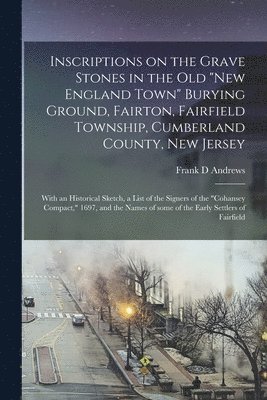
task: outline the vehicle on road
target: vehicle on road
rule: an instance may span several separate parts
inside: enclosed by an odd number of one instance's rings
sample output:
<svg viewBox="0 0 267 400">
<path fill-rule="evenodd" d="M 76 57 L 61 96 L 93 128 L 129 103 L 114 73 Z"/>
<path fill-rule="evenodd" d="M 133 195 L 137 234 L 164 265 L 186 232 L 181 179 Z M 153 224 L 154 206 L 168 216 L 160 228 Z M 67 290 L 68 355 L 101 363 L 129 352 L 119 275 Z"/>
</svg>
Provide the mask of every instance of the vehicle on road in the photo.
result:
<svg viewBox="0 0 267 400">
<path fill-rule="evenodd" d="M 75 326 L 84 326 L 84 323 L 85 319 L 83 314 L 73 314 L 72 317 L 72 324 Z"/>
<path fill-rule="evenodd" d="M 30 296 L 26 296 L 25 298 L 24 296 L 24 306 L 27 307 L 35 307 L 35 302 L 34 297 Z"/>
</svg>

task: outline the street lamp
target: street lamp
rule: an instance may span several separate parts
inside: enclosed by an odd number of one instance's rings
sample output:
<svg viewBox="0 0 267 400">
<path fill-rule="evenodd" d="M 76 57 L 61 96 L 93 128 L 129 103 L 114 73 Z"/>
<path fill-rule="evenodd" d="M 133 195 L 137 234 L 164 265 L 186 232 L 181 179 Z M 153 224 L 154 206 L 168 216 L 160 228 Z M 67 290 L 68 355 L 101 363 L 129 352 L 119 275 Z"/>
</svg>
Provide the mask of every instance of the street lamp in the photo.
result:
<svg viewBox="0 0 267 400">
<path fill-rule="evenodd" d="M 26 319 L 28 322 L 29 316 L 29 311 L 30 299 L 26 297 L 24 299 L 24 304 L 26 307 Z"/>
<path fill-rule="evenodd" d="M 225 381 L 225 350 L 224 337 L 224 333 L 222 336 L 222 381 L 221 385 L 222 387 L 226 386 Z"/>
<path fill-rule="evenodd" d="M 262 381 L 267 381 L 267 329 L 265 328 L 261 335 L 261 341 L 262 339 L 261 348 L 261 364 L 260 377 Z"/>
<path fill-rule="evenodd" d="M 82 270 L 82 268 L 79 264 L 77 267 L 77 270 L 78 284 L 76 280 L 76 289 L 79 302 L 80 300 L 81 302 L 81 289 L 79 287 L 80 276 L 79 276 Z"/>
<path fill-rule="evenodd" d="M 132 306 L 128 305 L 125 310 L 125 315 L 127 319 L 128 323 L 127 342 L 127 359 L 125 369 L 127 370 L 131 370 L 130 362 L 131 352 L 131 318 L 134 316 L 135 312 L 134 308 Z"/>
<path fill-rule="evenodd" d="M 215 365 L 214 350 L 214 337 L 212 332 L 211 337 L 211 362 L 213 368 Z"/>
</svg>

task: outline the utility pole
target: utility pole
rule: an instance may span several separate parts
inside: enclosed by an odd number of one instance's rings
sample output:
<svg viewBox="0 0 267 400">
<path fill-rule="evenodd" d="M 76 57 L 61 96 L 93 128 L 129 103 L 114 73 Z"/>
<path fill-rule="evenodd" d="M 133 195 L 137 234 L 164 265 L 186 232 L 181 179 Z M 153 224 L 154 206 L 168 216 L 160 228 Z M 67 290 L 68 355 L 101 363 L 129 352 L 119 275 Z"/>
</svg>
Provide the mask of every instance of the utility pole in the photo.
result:
<svg viewBox="0 0 267 400">
<path fill-rule="evenodd" d="M 226 386 L 225 381 L 225 350 L 224 335 L 222 337 L 222 381 L 221 385 L 222 387 Z"/>
</svg>

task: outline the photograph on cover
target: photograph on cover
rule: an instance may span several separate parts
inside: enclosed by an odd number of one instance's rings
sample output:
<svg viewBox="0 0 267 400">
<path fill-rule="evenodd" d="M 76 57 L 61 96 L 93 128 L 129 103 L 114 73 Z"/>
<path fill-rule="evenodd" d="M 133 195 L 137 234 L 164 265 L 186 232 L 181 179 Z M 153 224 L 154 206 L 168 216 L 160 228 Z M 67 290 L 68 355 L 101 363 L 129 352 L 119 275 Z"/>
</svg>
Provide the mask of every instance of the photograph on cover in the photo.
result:
<svg viewBox="0 0 267 400">
<path fill-rule="evenodd" d="M 23 247 L 23 263 L 22 280 L 23 308 L 22 379 L 25 386 L 24 399 L 45 398 L 65 398 L 62 393 L 72 399 L 88 394 L 90 399 L 103 398 L 137 398 L 148 393 L 154 398 L 165 399 L 164 392 L 186 396 L 197 389 L 208 395 L 241 397 L 260 391 L 264 349 L 267 333 L 264 323 L 266 319 L 267 269 L 267 258 L 266 249 L 263 241 L 25 241 Z M 135 388 L 135 394 L 129 389 L 128 384 Z M 262 391 L 267 387 L 262 378 Z"/>
</svg>

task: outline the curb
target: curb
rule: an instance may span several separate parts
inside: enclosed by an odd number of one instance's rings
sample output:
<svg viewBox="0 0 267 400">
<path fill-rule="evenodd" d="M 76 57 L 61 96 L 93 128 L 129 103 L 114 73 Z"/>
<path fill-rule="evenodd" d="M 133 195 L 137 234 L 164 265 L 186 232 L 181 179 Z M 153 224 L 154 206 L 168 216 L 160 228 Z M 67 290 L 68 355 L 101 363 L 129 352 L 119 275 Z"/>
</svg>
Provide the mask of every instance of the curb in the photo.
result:
<svg viewBox="0 0 267 400">
<path fill-rule="evenodd" d="M 38 346 L 40 347 L 35 347 L 34 349 L 36 356 L 37 367 L 38 375 L 38 379 L 39 383 L 46 385 L 51 384 L 56 384 L 58 381 L 57 377 L 55 373 L 55 367 L 53 359 L 51 352 L 51 348 L 47 346 Z M 42 381 L 41 373 L 40 368 L 40 361 L 38 351 L 41 348 L 45 348 L 43 347 L 48 348 L 49 352 L 50 359 L 52 368 L 53 368 L 54 379 L 53 381 L 47 382 Z"/>
<path fill-rule="evenodd" d="M 164 394 L 160 392 L 156 393 L 147 393 L 146 396 L 148 397 L 145 397 L 145 395 L 142 391 L 136 390 L 134 391 L 140 396 L 148 400 L 154 400 L 152 399 L 163 400 L 170 400 L 177 399 L 177 397 L 174 397 L 170 395 Z"/>
<path fill-rule="evenodd" d="M 105 350 L 108 354 L 109 356 L 115 364 L 123 377 L 129 386 L 130 388 L 134 390 L 134 385 L 133 383 L 127 374 L 119 363 L 111 350 L 104 340 L 99 334 L 94 327 L 87 316 L 85 316 L 86 319 L 92 331 L 96 336 L 101 343 Z M 66 284 L 62 278 L 63 277 L 59 277 L 64 287 L 67 291 L 76 305 L 79 311 L 85 315 L 85 313 L 76 299 L 72 294 Z"/>
<path fill-rule="evenodd" d="M 131 389 L 137 394 L 141 397 L 145 399 L 150 400 L 153 398 L 153 393 L 149 393 L 145 394 L 135 386 L 129 377 L 126 372 L 122 367 L 105 341 L 100 335 L 84 312 L 77 300 L 70 291 L 67 285 L 61 276 L 58 277 L 61 281 L 64 287 L 74 302 L 77 308 L 81 313 L 85 315 L 85 318 L 92 331 L 96 336 L 108 354 L 109 358 L 110 357 L 117 367 L 122 376 L 128 385 L 130 389 Z M 159 396 L 160 395 L 162 399 L 163 398 L 161 393 L 155 393 Z M 168 396 L 170 400 L 174 397 Z"/>
<path fill-rule="evenodd" d="M 27 313 L 24 311 L 22 311 L 22 323 L 28 323 L 33 322 L 36 318 L 35 314 L 31 312 L 28 312 L 28 317 L 30 317 L 30 320 L 29 318 L 24 320 L 23 316 L 24 317 L 25 316 L 26 318 Z"/>
<path fill-rule="evenodd" d="M 174 360 L 168 353 L 165 349 L 157 345 L 156 347 L 162 354 L 163 355 L 179 370 L 181 374 L 183 374 L 188 380 L 192 381 L 193 377 L 194 374 L 190 374 L 185 368 Z"/>
<path fill-rule="evenodd" d="M 111 350 L 104 340 L 98 333 L 95 329 L 90 322 L 86 316 L 91 328 L 102 344 L 105 349 L 108 353 L 112 360 L 116 365 L 126 381 L 129 386 L 133 389 L 134 389 L 134 385 L 127 374 L 122 367 L 113 354 Z"/>
</svg>

